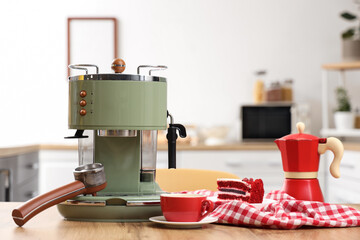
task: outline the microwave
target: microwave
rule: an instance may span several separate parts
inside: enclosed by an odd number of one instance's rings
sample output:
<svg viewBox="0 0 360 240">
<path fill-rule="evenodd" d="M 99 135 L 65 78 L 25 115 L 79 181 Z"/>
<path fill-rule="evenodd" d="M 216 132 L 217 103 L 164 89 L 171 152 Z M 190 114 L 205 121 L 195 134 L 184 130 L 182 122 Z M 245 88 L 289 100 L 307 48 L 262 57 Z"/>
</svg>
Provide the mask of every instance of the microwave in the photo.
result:
<svg viewBox="0 0 360 240">
<path fill-rule="evenodd" d="M 265 104 L 247 105 L 241 106 L 240 116 L 241 120 L 241 135 L 243 141 L 270 140 L 269 141 L 277 139 L 282 137 L 291 133 L 296 123 L 296 108 L 295 104 L 269 103 Z"/>
</svg>

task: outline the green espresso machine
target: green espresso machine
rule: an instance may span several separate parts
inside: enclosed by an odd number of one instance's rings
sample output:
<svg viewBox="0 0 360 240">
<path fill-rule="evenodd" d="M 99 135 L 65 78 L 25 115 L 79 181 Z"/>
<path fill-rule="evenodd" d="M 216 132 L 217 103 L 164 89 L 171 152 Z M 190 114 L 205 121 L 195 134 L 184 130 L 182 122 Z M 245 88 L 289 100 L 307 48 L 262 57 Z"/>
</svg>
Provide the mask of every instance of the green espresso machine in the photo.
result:
<svg viewBox="0 0 360 240">
<path fill-rule="evenodd" d="M 155 181 L 157 146 L 157 130 L 166 130 L 168 116 L 170 120 L 167 137 L 169 149 L 169 168 L 176 168 L 176 146 L 177 130 L 181 137 L 186 137 L 186 131 L 182 125 L 173 123 L 173 118 L 167 111 L 167 85 L 166 78 L 151 75 L 153 71 L 166 69 L 166 66 L 156 66 L 144 65 L 138 66 L 138 74 L 121 74 L 125 69 L 125 62 L 120 59 L 115 59 L 111 67 L 116 73 L 99 74 L 97 65 L 84 64 L 70 65 L 70 68 L 75 69 L 86 70 L 86 75 L 69 76 L 69 128 L 77 130 L 74 136 L 67 138 L 78 138 L 79 165 L 94 163 L 101 163 L 104 167 L 107 184 L 106 188 L 96 194 L 76 197 L 57 205 L 60 214 L 68 220 L 87 221 L 147 221 L 149 217 L 162 215 L 160 204 L 160 196 L 163 192 Z M 140 70 L 144 68 L 150 69 L 148 75 L 140 75 Z M 96 74 L 88 74 L 89 67 L 96 67 Z"/>
</svg>

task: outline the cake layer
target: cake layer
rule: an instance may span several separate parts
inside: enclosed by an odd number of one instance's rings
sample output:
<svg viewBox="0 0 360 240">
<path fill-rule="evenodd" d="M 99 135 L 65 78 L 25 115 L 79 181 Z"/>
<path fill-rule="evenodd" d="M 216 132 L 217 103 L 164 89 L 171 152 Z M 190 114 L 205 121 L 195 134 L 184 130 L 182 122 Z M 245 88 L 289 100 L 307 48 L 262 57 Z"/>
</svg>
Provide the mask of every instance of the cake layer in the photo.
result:
<svg viewBox="0 0 360 240">
<path fill-rule="evenodd" d="M 219 188 L 217 189 L 221 192 L 232 193 L 239 194 L 245 196 L 245 195 L 249 195 L 249 192 L 247 192 L 240 190 L 232 188 Z"/>
<path fill-rule="evenodd" d="M 227 200 L 239 200 L 247 202 L 249 202 L 250 198 L 250 196 L 245 196 L 240 194 L 228 193 L 223 193 L 219 192 L 218 195 L 218 199 Z"/>
<path fill-rule="evenodd" d="M 251 203 L 261 203 L 263 199 L 264 193 L 263 183 L 261 179 L 256 179 L 256 180 L 244 178 L 243 180 L 237 179 L 218 179 L 217 184 L 218 182 L 218 198 L 225 200 L 238 200 L 245 201 Z"/>
<path fill-rule="evenodd" d="M 218 179 L 217 184 L 218 184 L 218 188 L 227 188 L 240 189 L 246 191 L 250 191 L 251 189 L 251 184 L 248 183 L 244 181 L 237 179 Z"/>
</svg>

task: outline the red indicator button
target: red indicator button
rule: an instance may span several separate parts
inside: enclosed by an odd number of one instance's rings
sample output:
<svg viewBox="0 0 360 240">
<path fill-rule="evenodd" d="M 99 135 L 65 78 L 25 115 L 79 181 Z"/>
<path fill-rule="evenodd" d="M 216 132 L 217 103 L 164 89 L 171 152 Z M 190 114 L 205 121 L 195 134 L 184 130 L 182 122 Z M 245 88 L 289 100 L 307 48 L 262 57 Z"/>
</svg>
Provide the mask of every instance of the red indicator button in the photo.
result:
<svg viewBox="0 0 360 240">
<path fill-rule="evenodd" d="M 81 90 L 83 91 L 80 91 L 80 97 L 84 98 L 85 97 L 87 96 L 87 92 L 85 90 Z"/>
<path fill-rule="evenodd" d="M 85 116 L 86 115 L 86 111 L 83 107 L 79 112 L 81 116 Z"/>
<path fill-rule="evenodd" d="M 79 105 L 83 107 L 86 106 L 87 102 L 83 99 L 79 102 Z"/>
</svg>

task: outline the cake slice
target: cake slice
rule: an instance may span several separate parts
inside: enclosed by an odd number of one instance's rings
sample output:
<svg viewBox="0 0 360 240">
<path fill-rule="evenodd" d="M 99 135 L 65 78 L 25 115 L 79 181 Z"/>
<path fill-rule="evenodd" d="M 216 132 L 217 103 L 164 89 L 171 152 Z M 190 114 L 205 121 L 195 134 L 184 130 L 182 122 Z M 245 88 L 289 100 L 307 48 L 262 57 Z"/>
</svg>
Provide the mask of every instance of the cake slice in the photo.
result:
<svg viewBox="0 0 360 240">
<path fill-rule="evenodd" d="M 253 177 L 249 179 L 245 178 L 241 180 L 239 179 L 234 179 L 223 178 L 217 179 L 218 191 L 218 199 L 227 200 L 239 200 L 251 203 L 262 203 L 263 199 L 264 193 L 263 181 L 261 179 L 257 179 L 253 180 Z"/>
</svg>

